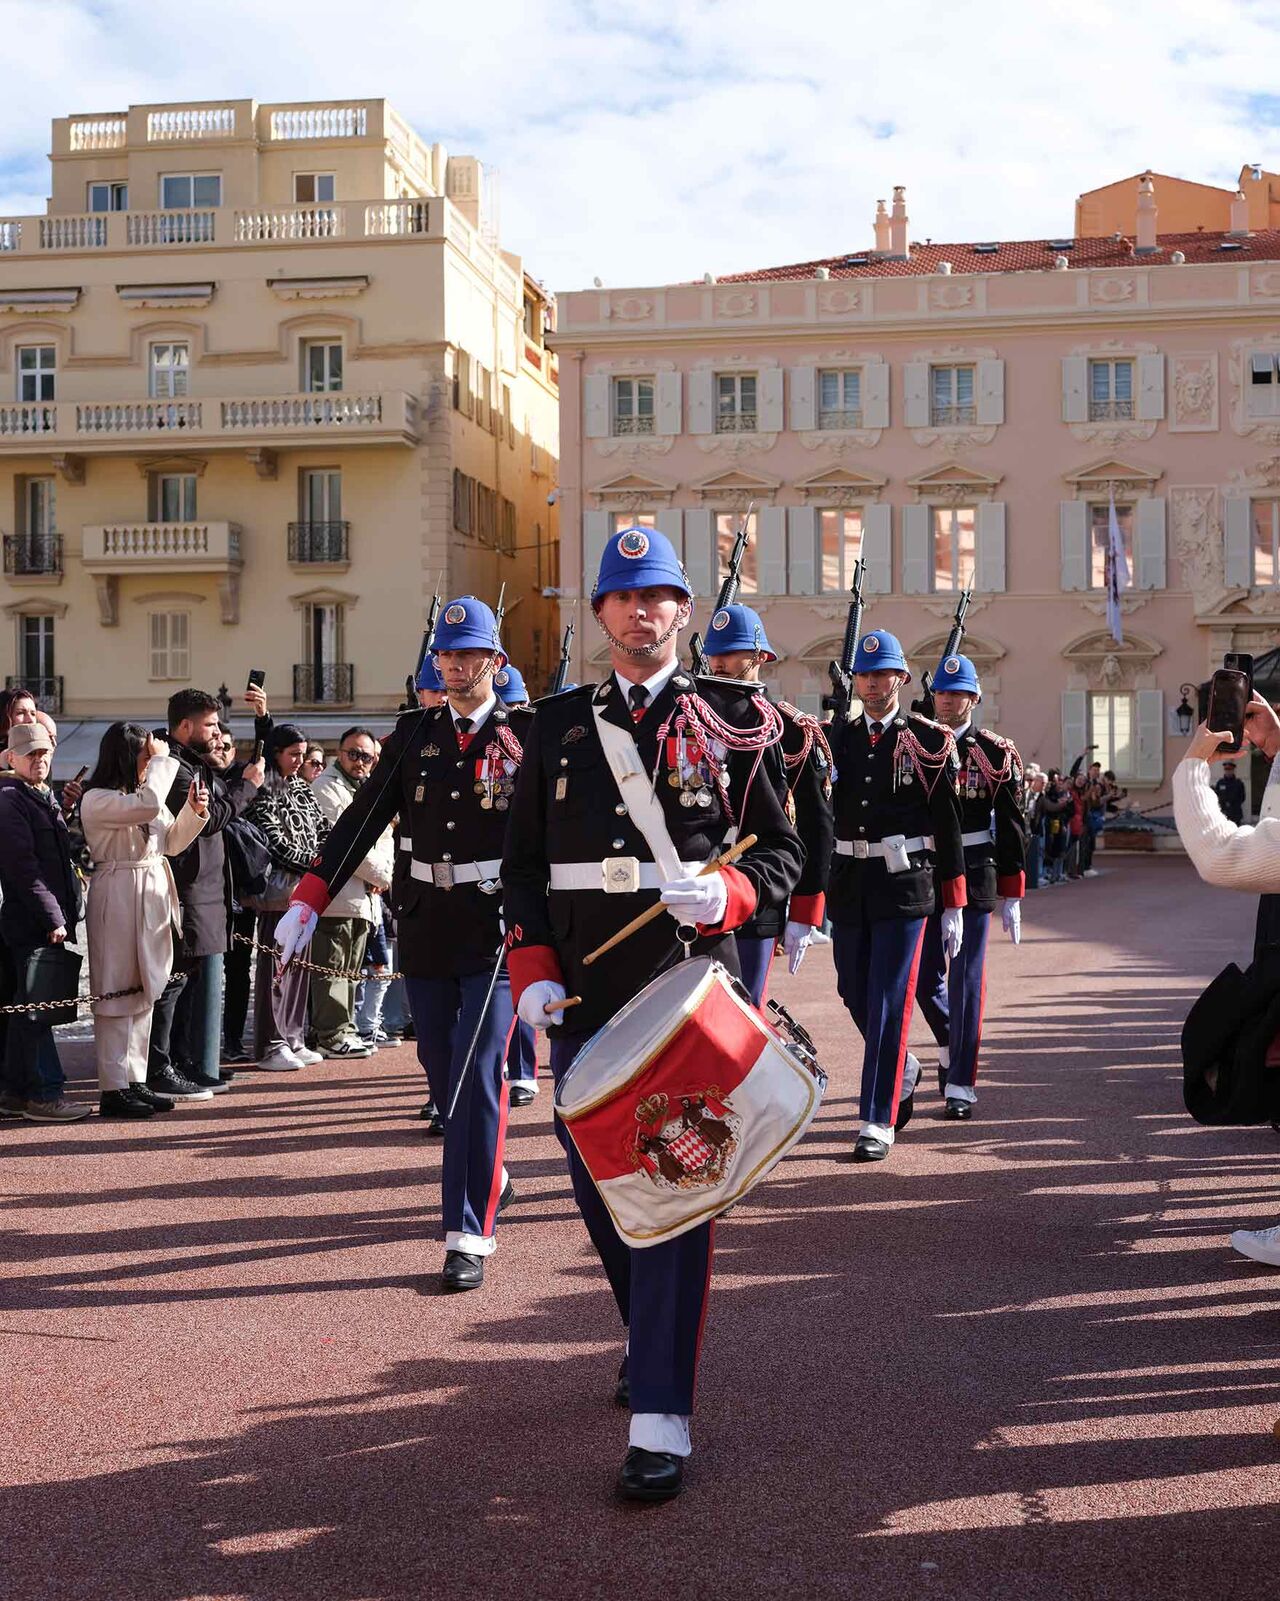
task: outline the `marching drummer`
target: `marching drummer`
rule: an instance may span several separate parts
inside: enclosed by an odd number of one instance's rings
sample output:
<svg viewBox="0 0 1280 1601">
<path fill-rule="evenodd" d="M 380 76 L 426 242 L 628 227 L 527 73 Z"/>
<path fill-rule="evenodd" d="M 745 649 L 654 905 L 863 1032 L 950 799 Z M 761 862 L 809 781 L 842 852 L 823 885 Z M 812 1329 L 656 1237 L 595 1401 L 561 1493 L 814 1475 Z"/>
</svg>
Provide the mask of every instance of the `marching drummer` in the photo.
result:
<svg viewBox="0 0 1280 1601">
<path fill-rule="evenodd" d="M 527 1023 L 517 1018 L 509 1040 L 506 1062 L 510 1108 L 521 1108 L 530 1105 L 539 1093 L 536 1062 L 536 1031 Z M 509 661 L 494 676 L 494 687 L 500 701 L 508 710 L 529 710 L 528 692 L 521 670 Z"/>
<path fill-rule="evenodd" d="M 941 661 L 932 680 L 937 720 L 953 732 L 959 759 L 958 786 L 967 883 L 963 945 L 948 969 L 939 916 L 931 917 L 925 934 L 917 993 L 921 1010 L 940 1048 L 939 1089 L 945 1098 L 945 1115 L 952 1120 L 969 1119 L 974 1106 L 985 992 L 985 970 L 991 914 L 1002 896 L 1002 926 L 1015 944 L 1020 941 L 1021 902 L 1025 892 L 1026 832 L 1022 808 L 1022 761 L 1012 742 L 986 729 L 975 729 L 971 720 L 982 697 L 977 670 L 970 658 L 956 654 Z"/>
<path fill-rule="evenodd" d="M 563 1077 L 581 1044 L 679 955 L 681 925 L 697 954 L 710 954 L 737 971 L 732 935 L 762 904 L 784 903 L 800 875 L 803 852 L 771 784 L 755 775 L 757 759 L 781 734 L 781 720 L 751 686 L 692 679 L 677 663 L 677 635 L 691 617 L 691 584 L 670 542 L 654 529 L 630 528 L 613 534 L 604 550 L 591 604 L 609 644 L 612 670 L 604 682 L 540 701 L 526 745 L 503 863 L 510 968 L 519 1016 L 539 1027 L 550 1027 L 552 1074 Z M 568 1153 L 575 1197 L 629 1333 L 615 1398 L 632 1410 L 629 1446 L 616 1486 L 627 1499 L 666 1500 L 680 1492 L 689 1444 L 695 1371 L 711 1263 L 712 1224 L 700 1224 L 672 1240 L 634 1251 L 622 1241 L 585 1167 L 558 1122 L 557 1132 Z M 582 959 L 657 899 L 668 911 L 589 967 Z M 758 840 L 735 864 L 697 877 L 737 830 Z M 631 806 L 623 801 L 615 773 L 641 770 L 651 778 Z M 583 998 L 573 1010 L 552 1010 L 568 993 Z M 659 860 L 684 868 L 684 876 L 663 878 Z"/>
<path fill-rule="evenodd" d="M 961 946 L 966 887 L 956 775 L 956 747 L 950 732 L 932 720 L 900 710 L 899 693 L 911 677 L 898 639 L 884 630 L 862 637 L 854 659 L 855 689 L 864 710 L 858 718 L 829 725 L 835 768 L 835 853 L 828 896 L 839 994 L 865 1039 L 860 1096 L 861 1127 L 852 1156 L 859 1162 L 883 1160 L 910 1114 L 919 1063 L 906 1050 L 926 921 L 939 903 L 941 941 L 953 959 Z"/>
<path fill-rule="evenodd" d="M 825 917 L 825 890 L 829 874 L 833 839 L 831 751 L 821 723 L 787 702 L 775 703 L 783 719 L 782 758 L 773 769 L 780 798 L 808 853 L 800 879 L 787 904 L 764 905 L 734 934 L 742 977 L 757 1007 L 763 1006 L 771 961 L 781 938 L 791 974 L 797 973 L 807 948 Z M 762 665 L 777 661 L 758 613 L 746 605 L 737 603 L 718 609 L 711 620 L 705 647 L 709 667 L 714 676 L 740 682 L 759 683 Z"/>
<path fill-rule="evenodd" d="M 473 596 L 462 596 L 443 609 L 431 646 L 447 698 L 443 706 L 407 712 L 399 718 L 374 773 L 337 824 L 309 873 L 303 877 L 276 932 L 282 961 L 306 946 L 333 890 L 397 813 L 401 820 L 401 855 L 409 861 L 397 898 L 399 953 L 415 1028 L 418 1054 L 444 1127 L 442 1187 L 444 1241 L 443 1288 L 454 1292 L 475 1289 L 483 1283 L 485 1259 L 495 1250 L 497 1213 L 515 1197 L 502 1163 L 508 1105 L 502 1065 L 513 1012 L 505 971 L 489 989 L 502 943 L 500 857 L 529 715 L 507 712 L 494 694 L 493 677 L 505 660 L 493 611 Z M 449 1111 L 469 1056 L 473 1058 L 455 1108 Z"/>
</svg>

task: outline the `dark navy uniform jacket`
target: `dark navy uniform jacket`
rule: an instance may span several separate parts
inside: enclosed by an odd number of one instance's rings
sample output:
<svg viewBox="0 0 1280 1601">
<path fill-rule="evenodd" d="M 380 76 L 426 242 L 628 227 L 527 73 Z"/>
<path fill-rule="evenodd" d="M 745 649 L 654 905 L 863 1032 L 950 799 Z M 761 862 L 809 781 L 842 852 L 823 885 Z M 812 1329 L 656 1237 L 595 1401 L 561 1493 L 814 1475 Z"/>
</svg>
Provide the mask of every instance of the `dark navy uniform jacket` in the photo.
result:
<svg viewBox="0 0 1280 1601">
<path fill-rule="evenodd" d="M 967 885 L 967 905 L 978 911 L 992 911 L 998 897 L 1020 898 L 1025 894 L 1026 828 L 1022 807 L 1022 764 L 1012 743 L 987 730 L 973 730 L 972 725 L 956 738 L 959 763 L 958 787 L 963 835 L 986 831 L 989 837 L 981 844 L 964 846 Z M 981 751 L 997 775 L 1008 765 L 1010 776 L 996 783 L 994 792 L 972 754 L 975 747 Z M 993 813 L 995 832 L 990 838 Z"/>
<path fill-rule="evenodd" d="M 669 785 L 669 747 L 658 745 L 658 732 L 675 710 L 676 696 L 695 693 L 693 676 L 678 668 L 635 724 L 615 677 L 540 701 L 526 745 L 510 821 L 502 874 L 514 996 L 538 978 L 559 981 L 584 1004 L 564 1013 L 563 1033 L 576 1035 L 594 1032 L 678 955 L 675 922 L 665 913 L 587 968 L 581 959 L 659 898 L 657 888 L 610 895 L 599 889 L 549 889 L 552 864 L 598 863 L 611 856 L 630 856 L 651 864 L 653 856 L 622 801 L 594 724 L 593 703 L 599 701 L 605 718 L 634 736 L 646 771 L 658 771 L 655 788 L 673 844 L 683 862 L 707 862 L 720 852 L 731 824 L 714 785 L 710 806 L 682 806 L 679 790 Z M 748 787 L 754 754 L 729 752 L 727 759 L 730 799 L 741 835 L 757 834 L 757 844 L 724 873 L 730 891 L 725 921 L 695 942 L 694 953 L 712 955 L 736 973 L 736 954 L 731 934 L 761 901 L 786 903 L 804 863 L 802 846 L 763 767 Z M 726 724 L 745 729 L 760 725 L 750 699 L 757 686 L 703 678 L 695 689 Z"/>
<path fill-rule="evenodd" d="M 781 803 L 800 838 L 807 857 L 789 901 L 762 903 L 740 931 L 748 937 L 781 937 L 788 919 L 820 927 L 825 918 L 825 892 L 829 877 L 833 842 L 832 773 L 820 739 L 814 738 L 802 762 L 797 761 L 808 737 L 805 726 L 818 727 L 817 720 L 786 702 L 776 702 L 784 723 L 783 739 L 770 755 L 780 751 L 785 759 L 769 764 Z"/>
<path fill-rule="evenodd" d="M 393 909 L 397 916 L 400 968 L 411 977 L 463 976 L 492 967 L 501 944 L 502 897 L 496 880 L 515 783 L 496 731 L 507 727 L 521 743 L 532 721 L 530 713 L 509 711 L 499 703 L 461 749 L 448 705 L 401 714 L 374 771 L 334 827 L 311 870 L 293 894 L 319 912 L 382 831 L 399 815 L 398 861 L 393 886 Z M 450 869 L 469 868 L 478 863 L 492 864 L 482 882 L 447 884 Z M 492 806 L 483 808 L 475 787 L 485 784 L 485 761 L 494 775 Z"/>
<path fill-rule="evenodd" d="M 916 713 L 900 712 L 885 728 L 873 749 L 865 717 L 826 725 L 837 770 L 834 800 L 836 851 L 832 861 L 828 902 L 832 920 L 904 921 L 931 915 L 937 906 L 964 907 L 967 894 L 954 743 L 948 730 Z M 933 847 L 911 851 L 909 870 L 891 875 L 883 859 L 839 854 L 839 841 L 879 842 L 892 835 L 934 839 Z M 898 745 L 910 734 L 934 760 L 924 767 L 924 779 L 907 765 L 905 748 Z"/>
</svg>

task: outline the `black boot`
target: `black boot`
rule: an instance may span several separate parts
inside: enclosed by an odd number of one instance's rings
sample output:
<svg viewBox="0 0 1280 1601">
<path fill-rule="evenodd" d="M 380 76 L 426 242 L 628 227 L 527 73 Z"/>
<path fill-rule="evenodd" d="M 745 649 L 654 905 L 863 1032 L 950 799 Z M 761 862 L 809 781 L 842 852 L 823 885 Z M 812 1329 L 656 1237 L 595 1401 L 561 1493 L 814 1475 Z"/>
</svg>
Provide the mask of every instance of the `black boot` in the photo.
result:
<svg viewBox="0 0 1280 1601">
<path fill-rule="evenodd" d="M 154 1116 L 155 1109 L 136 1098 L 127 1090 L 111 1090 L 100 1093 L 99 1115 L 106 1118 L 139 1119 Z"/>
</svg>

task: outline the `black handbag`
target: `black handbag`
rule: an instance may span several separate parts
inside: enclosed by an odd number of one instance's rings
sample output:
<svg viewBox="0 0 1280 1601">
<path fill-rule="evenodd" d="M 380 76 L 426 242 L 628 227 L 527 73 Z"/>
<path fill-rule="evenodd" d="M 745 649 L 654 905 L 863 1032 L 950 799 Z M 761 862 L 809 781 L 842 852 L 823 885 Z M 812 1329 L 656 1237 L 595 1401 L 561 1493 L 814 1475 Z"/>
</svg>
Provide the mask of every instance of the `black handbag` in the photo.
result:
<svg viewBox="0 0 1280 1601">
<path fill-rule="evenodd" d="M 19 1004 L 61 1003 L 33 1015 L 33 1019 L 52 1026 L 74 1022 L 78 1013 L 78 997 L 82 954 L 59 942 L 38 948 L 30 953 L 19 976 L 21 992 L 17 998 Z"/>
</svg>

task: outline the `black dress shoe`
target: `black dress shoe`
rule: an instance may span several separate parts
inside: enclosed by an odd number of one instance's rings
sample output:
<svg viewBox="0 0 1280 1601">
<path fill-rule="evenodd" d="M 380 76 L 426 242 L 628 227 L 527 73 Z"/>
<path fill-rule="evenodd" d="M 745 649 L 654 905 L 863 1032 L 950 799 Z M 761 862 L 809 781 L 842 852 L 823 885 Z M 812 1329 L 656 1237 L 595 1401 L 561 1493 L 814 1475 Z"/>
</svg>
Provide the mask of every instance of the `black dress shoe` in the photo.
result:
<svg viewBox="0 0 1280 1601">
<path fill-rule="evenodd" d="M 429 1100 L 421 1110 L 419 1114 L 420 1118 L 427 1120 L 428 1126 L 425 1132 L 429 1136 L 438 1137 L 443 1135 L 445 1131 L 445 1125 L 443 1117 L 433 1102 Z"/>
<path fill-rule="evenodd" d="M 944 1115 L 948 1120 L 969 1120 L 972 1115 L 972 1103 L 959 1097 L 948 1097 L 946 1101 Z"/>
<path fill-rule="evenodd" d="M 106 1118 L 137 1119 L 148 1118 L 155 1115 L 155 1109 L 125 1090 L 111 1090 L 100 1093 L 99 1116 Z"/>
<path fill-rule="evenodd" d="M 854 1162 L 870 1162 L 881 1161 L 887 1157 L 890 1147 L 888 1143 L 877 1138 L 866 1135 L 860 1135 L 856 1142 L 853 1155 Z"/>
<path fill-rule="evenodd" d="M 630 1408 L 630 1391 L 628 1357 L 624 1354 L 618 1373 L 614 1394 L 614 1401 L 617 1406 L 624 1408 Z"/>
<path fill-rule="evenodd" d="M 512 1181 L 509 1176 L 499 1197 L 497 1208 L 497 1215 L 499 1215 L 517 1199 L 517 1193 Z"/>
<path fill-rule="evenodd" d="M 667 1452 L 656 1452 L 633 1446 L 628 1449 L 617 1479 L 617 1492 L 622 1498 L 650 1502 L 670 1500 L 681 1492 L 683 1477 L 683 1458 Z"/>
<path fill-rule="evenodd" d="M 480 1288 L 483 1282 L 484 1257 L 454 1250 L 447 1252 L 442 1277 L 443 1286 L 446 1291 L 455 1292 Z"/>
<path fill-rule="evenodd" d="M 127 1092 L 137 1100 L 151 1107 L 154 1112 L 171 1112 L 174 1108 L 175 1103 L 173 1099 L 155 1093 L 150 1086 L 142 1082 L 130 1084 Z"/>
<path fill-rule="evenodd" d="M 538 1093 L 523 1081 L 512 1083 L 509 1090 L 510 1106 L 517 1108 L 522 1108 L 532 1104 Z"/>
<path fill-rule="evenodd" d="M 901 1132 L 911 1120 L 914 1110 L 914 1088 L 912 1093 L 900 1101 L 897 1115 L 894 1125 L 895 1133 Z"/>
</svg>

